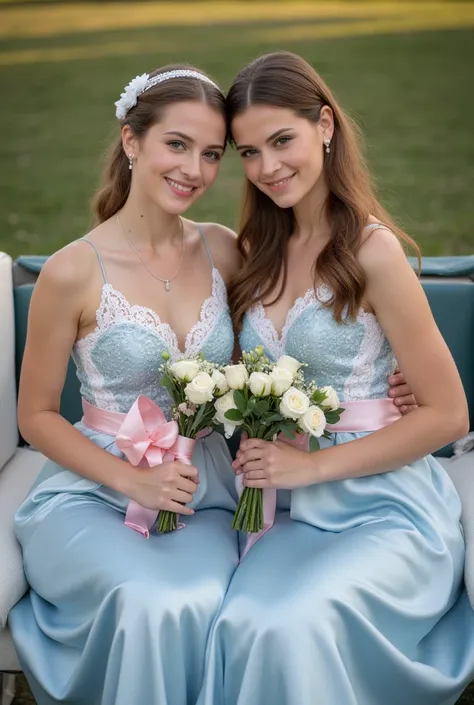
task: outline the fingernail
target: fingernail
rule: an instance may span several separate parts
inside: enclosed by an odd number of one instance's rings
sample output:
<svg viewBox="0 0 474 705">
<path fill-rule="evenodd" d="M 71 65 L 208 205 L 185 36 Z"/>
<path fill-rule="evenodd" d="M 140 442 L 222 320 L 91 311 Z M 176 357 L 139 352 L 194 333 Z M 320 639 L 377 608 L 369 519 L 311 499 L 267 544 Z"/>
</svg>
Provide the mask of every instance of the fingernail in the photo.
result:
<svg viewBox="0 0 474 705">
<path fill-rule="evenodd" d="M 388 378 L 390 383 L 394 383 L 395 382 L 395 378 L 393 376 L 389 376 L 389 378 Z"/>
<path fill-rule="evenodd" d="M 391 389 L 389 391 L 389 395 L 390 397 L 394 397 L 395 395 L 395 391 Z"/>
</svg>

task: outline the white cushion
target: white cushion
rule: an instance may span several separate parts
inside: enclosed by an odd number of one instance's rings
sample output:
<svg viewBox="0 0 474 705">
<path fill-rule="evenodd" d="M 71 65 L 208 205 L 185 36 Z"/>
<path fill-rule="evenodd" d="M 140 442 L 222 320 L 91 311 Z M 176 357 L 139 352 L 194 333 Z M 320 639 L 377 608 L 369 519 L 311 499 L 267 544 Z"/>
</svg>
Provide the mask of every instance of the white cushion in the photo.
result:
<svg viewBox="0 0 474 705">
<path fill-rule="evenodd" d="M 0 470 L 4 467 L 15 452 L 18 441 L 18 436 L 16 412 L 16 397 L 15 364 L 14 352 L 15 348 L 13 295 L 12 274 L 12 259 L 7 255 L 0 252 Z"/>
<path fill-rule="evenodd" d="M 0 476 L 0 630 L 6 626 L 8 612 L 26 592 L 27 585 L 23 569 L 21 550 L 13 531 L 13 518 L 17 509 L 27 494 L 45 461 L 45 457 L 38 452 L 27 449 L 18 449 L 16 453 L 6 466 Z"/>
<path fill-rule="evenodd" d="M 470 601 L 474 609 L 474 450 L 461 456 L 447 459 L 442 458 L 438 458 L 449 474 L 454 484 L 462 502 L 462 523 L 464 532 L 466 547 L 465 574 L 465 582 Z"/>
</svg>

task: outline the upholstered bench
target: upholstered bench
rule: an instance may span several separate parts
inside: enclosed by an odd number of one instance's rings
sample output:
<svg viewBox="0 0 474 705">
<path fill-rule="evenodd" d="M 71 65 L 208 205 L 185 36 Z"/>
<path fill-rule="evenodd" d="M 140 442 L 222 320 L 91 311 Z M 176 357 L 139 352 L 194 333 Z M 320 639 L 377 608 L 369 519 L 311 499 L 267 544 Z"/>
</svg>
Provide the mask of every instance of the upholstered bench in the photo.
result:
<svg viewBox="0 0 474 705">
<path fill-rule="evenodd" d="M 27 585 L 22 567 L 21 553 L 13 532 L 13 517 L 15 512 L 40 470 L 45 460 L 41 454 L 25 446 L 18 433 L 16 417 L 17 386 L 25 343 L 29 303 L 36 279 L 45 261 L 45 257 L 20 257 L 14 265 L 9 255 L 0 253 L 0 672 L 14 672 L 20 669 L 7 625 L 8 612 L 26 591 Z M 474 257 L 428 258 L 423 260 L 422 282 L 438 325 L 454 357 L 463 381 L 470 408 L 470 428 L 474 430 Z M 474 601 L 474 450 L 459 456 L 454 455 L 453 447 L 445 447 L 437 453 L 456 485 L 463 502 L 463 519 L 467 541 L 466 580 L 473 605 Z M 71 422 L 79 420 L 82 413 L 74 364 L 71 359 L 61 401 L 61 414 Z"/>
</svg>

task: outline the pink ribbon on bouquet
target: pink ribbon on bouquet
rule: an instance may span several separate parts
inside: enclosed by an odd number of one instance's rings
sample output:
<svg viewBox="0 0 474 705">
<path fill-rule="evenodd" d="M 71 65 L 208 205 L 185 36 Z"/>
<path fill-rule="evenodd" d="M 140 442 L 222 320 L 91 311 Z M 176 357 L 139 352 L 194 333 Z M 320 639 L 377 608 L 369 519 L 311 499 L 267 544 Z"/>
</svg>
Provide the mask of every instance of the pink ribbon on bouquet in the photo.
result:
<svg viewBox="0 0 474 705">
<path fill-rule="evenodd" d="M 182 445 L 179 441 L 178 426 L 175 420 L 168 422 L 162 410 L 154 402 L 144 395 L 140 395 L 127 414 L 103 410 L 96 407 L 83 400 L 84 415 L 83 420 L 84 425 L 110 435 L 115 435 L 115 442 L 117 446 L 133 466 L 145 468 L 154 467 L 163 463 L 167 452 L 171 452 L 177 444 L 181 451 Z M 148 538 L 150 530 L 156 521 L 159 511 L 145 508 L 131 499 L 126 510 L 125 524 Z"/>
</svg>

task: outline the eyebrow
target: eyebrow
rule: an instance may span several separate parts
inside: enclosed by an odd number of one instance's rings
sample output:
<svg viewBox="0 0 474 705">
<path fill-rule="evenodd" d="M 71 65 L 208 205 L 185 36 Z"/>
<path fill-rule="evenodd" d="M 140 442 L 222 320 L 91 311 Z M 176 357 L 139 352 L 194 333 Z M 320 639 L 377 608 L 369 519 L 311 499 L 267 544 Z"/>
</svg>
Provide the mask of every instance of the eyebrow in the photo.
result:
<svg viewBox="0 0 474 705">
<path fill-rule="evenodd" d="M 266 143 L 270 143 L 271 142 L 283 133 L 294 130 L 294 128 L 289 127 L 287 128 L 282 128 L 278 130 L 271 135 L 266 139 Z M 239 150 L 248 149 L 252 148 L 252 145 L 237 145 L 236 148 L 239 152 Z"/>
<path fill-rule="evenodd" d="M 162 134 L 169 135 L 174 135 L 180 137 L 185 140 L 195 145 L 195 140 L 190 136 L 178 131 L 169 131 Z M 225 150 L 225 146 L 221 144 L 217 144 L 213 145 L 209 145 L 205 148 L 210 149 L 216 149 Z"/>
</svg>

